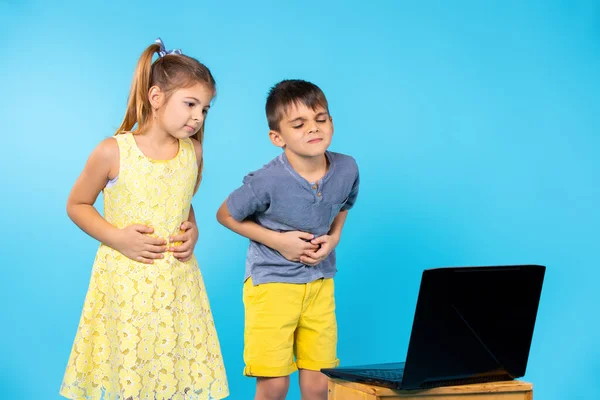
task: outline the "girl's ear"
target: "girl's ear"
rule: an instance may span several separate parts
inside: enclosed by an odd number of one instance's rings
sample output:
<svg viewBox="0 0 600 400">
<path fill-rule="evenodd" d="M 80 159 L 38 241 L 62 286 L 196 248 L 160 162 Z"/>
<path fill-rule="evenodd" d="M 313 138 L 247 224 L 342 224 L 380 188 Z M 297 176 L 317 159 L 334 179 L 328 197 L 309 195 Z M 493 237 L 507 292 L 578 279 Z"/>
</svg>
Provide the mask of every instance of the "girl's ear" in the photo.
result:
<svg viewBox="0 0 600 400">
<path fill-rule="evenodd" d="M 165 96 L 164 97 L 164 93 L 158 86 L 154 86 L 152 87 L 151 87 L 148 93 L 148 98 L 151 106 L 153 110 L 156 110 L 160 108 L 163 104 Z"/>
</svg>

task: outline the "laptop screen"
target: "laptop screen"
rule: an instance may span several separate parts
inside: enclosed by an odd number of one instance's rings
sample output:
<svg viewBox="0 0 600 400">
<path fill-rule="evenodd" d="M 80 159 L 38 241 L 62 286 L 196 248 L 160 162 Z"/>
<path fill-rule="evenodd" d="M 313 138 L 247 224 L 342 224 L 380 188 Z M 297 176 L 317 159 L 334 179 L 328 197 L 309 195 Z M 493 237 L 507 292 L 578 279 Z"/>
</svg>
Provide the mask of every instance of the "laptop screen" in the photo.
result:
<svg viewBox="0 0 600 400">
<path fill-rule="evenodd" d="M 544 266 L 527 265 L 503 267 L 463 267 L 430 269 L 423 272 L 404 373 L 404 386 L 421 386 L 423 382 L 448 381 L 486 375 L 505 375 L 512 378 L 520 377 L 525 374 L 545 270 Z"/>
</svg>

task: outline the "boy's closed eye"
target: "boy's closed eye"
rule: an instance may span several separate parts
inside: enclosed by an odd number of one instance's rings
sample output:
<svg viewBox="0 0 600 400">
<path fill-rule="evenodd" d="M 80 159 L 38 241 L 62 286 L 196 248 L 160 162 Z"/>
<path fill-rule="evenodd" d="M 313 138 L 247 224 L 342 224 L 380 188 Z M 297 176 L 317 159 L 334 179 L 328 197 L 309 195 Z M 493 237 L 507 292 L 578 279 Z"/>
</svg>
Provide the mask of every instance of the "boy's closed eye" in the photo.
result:
<svg viewBox="0 0 600 400">
<path fill-rule="evenodd" d="M 296 125 L 293 125 L 293 128 L 296 129 L 302 128 L 304 125 L 304 123 L 300 123 Z M 328 120 L 324 119 L 317 119 L 316 122 L 321 124 L 326 122 Z"/>
</svg>

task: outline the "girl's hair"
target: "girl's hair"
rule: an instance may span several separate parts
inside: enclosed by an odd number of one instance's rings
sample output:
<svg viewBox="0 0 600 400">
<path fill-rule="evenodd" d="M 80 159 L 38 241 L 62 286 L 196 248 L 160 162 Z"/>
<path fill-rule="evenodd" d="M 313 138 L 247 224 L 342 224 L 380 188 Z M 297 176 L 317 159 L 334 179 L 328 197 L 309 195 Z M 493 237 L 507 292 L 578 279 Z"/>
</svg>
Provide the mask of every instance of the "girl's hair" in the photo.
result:
<svg viewBox="0 0 600 400">
<path fill-rule="evenodd" d="M 174 91 L 178 89 L 190 87 L 198 83 L 203 83 L 216 94 L 216 83 L 209 69 L 197 60 L 176 51 L 166 52 L 161 40 L 157 38 L 157 42 L 147 47 L 140 57 L 136 67 L 129 95 L 127 109 L 123 120 L 115 135 L 130 131 L 135 134 L 140 132 L 147 128 L 152 116 L 152 108 L 148 96 L 151 87 L 157 86 L 165 93 L 167 101 Z M 197 133 L 191 136 L 202 144 L 204 133 L 204 122 Z M 197 190 L 201 180 L 203 165 L 202 158 L 199 164 L 198 177 L 195 188 Z M 159 58 L 153 62 L 152 60 L 155 53 L 159 54 Z"/>
</svg>

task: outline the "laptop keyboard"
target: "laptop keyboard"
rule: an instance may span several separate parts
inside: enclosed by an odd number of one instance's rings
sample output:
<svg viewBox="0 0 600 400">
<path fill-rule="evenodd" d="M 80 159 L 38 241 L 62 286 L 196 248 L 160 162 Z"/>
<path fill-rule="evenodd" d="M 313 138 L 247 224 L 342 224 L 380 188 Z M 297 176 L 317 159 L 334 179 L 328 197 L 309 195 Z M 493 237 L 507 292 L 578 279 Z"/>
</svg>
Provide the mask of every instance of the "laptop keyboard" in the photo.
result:
<svg viewBox="0 0 600 400">
<path fill-rule="evenodd" d="M 355 371 L 354 374 L 370 378 L 379 379 L 398 381 L 402 380 L 404 372 L 404 370 L 402 369 L 387 370 L 381 369 L 374 369 L 368 370 Z"/>
</svg>

